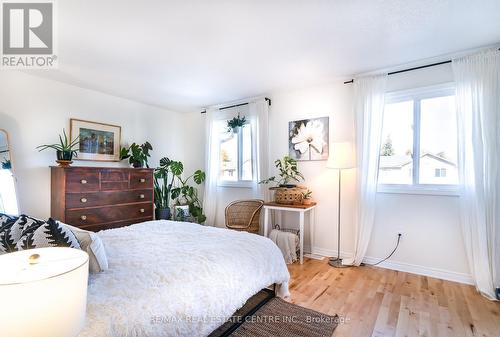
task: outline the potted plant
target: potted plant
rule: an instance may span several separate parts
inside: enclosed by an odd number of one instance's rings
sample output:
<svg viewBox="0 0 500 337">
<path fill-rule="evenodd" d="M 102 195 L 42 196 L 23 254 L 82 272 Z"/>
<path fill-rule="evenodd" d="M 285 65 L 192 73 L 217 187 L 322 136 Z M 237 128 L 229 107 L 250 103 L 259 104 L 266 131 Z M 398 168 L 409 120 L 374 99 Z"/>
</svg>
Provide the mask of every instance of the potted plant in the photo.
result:
<svg viewBox="0 0 500 337">
<path fill-rule="evenodd" d="M 166 157 L 165 157 L 160 160 L 160 166 L 154 170 L 154 184 L 155 206 L 155 215 L 156 219 L 163 219 L 168 220 L 171 216 L 170 204 L 171 202 L 171 193 L 173 186 L 175 177 L 183 173 L 183 164 L 179 161 L 174 161 Z"/>
<path fill-rule="evenodd" d="M 175 186 L 172 190 L 171 196 L 177 206 L 186 206 L 187 204 L 190 216 L 198 223 L 202 223 L 206 220 L 206 216 L 203 213 L 202 203 L 199 199 L 197 189 L 194 187 L 189 185 L 189 181 L 192 179 L 198 186 L 205 181 L 206 175 L 204 171 L 198 170 L 191 175 L 183 180 L 181 173 L 176 175 L 176 182 Z"/>
<path fill-rule="evenodd" d="M 1 163 L 1 168 L 5 170 L 9 170 L 13 168 L 12 167 L 11 160 L 6 158 L 7 159 L 4 159 Z"/>
<path fill-rule="evenodd" d="M 67 136 L 63 128 L 63 136 L 59 135 L 59 143 L 38 146 L 37 148 L 40 152 L 48 149 L 52 149 L 56 150 L 57 161 L 60 166 L 69 166 L 72 162 L 73 156 L 77 157 L 77 150 L 79 145 L 78 136 L 74 140 L 70 140 Z"/>
<path fill-rule="evenodd" d="M 148 162 L 148 158 L 150 157 L 149 151 L 154 150 L 149 142 L 145 142 L 144 144 L 140 145 L 133 143 L 127 148 L 122 146 L 120 153 L 120 160 L 129 159 L 129 163 L 135 168 L 140 168 L 145 167 L 149 168 Z"/>
<path fill-rule="evenodd" d="M 282 204 L 291 204 L 302 203 L 303 195 L 303 187 L 298 187 L 296 183 L 304 180 L 304 176 L 299 172 L 298 168 L 297 161 L 289 156 L 285 156 L 281 159 L 277 159 L 274 163 L 279 172 L 278 176 L 273 176 L 267 179 L 260 181 L 259 184 L 268 184 L 273 183 L 278 185 L 269 189 L 275 191 L 274 197 L 276 202 Z"/>
<path fill-rule="evenodd" d="M 312 196 L 312 191 L 311 191 L 308 189 L 307 191 L 302 193 L 303 197 L 302 204 L 305 205 L 311 205 L 313 203 Z"/>
<path fill-rule="evenodd" d="M 238 117 L 231 118 L 233 119 L 227 121 L 227 131 L 230 132 L 237 133 L 240 129 L 242 127 L 246 124 L 247 124 L 246 118 L 245 116 L 241 117 L 240 116 L 239 112 L 237 116 Z"/>
<path fill-rule="evenodd" d="M 154 177 L 155 209 L 156 219 L 168 219 L 172 216 L 170 206 L 174 203 L 175 217 L 176 220 L 185 221 L 190 218 L 195 220 L 198 223 L 202 223 L 207 219 L 203 212 L 202 205 L 199 199 L 197 189 L 189 184 L 191 180 L 198 185 L 204 182 L 206 177 L 205 172 L 198 170 L 187 178 L 182 178 L 184 167 L 182 162 L 172 160 L 167 157 L 160 159 L 160 166 L 155 169 Z"/>
<path fill-rule="evenodd" d="M 263 184 L 276 183 L 280 187 L 288 187 L 290 188 L 298 186 L 292 182 L 299 182 L 304 180 L 304 176 L 298 171 L 297 161 L 289 156 L 285 156 L 281 159 L 278 159 L 274 162 L 275 166 L 279 171 L 279 175 L 280 179 L 276 180 L 277 176 L 273 176 L 267 179 L 260 181 L 259 184 Z"/>
</svg>

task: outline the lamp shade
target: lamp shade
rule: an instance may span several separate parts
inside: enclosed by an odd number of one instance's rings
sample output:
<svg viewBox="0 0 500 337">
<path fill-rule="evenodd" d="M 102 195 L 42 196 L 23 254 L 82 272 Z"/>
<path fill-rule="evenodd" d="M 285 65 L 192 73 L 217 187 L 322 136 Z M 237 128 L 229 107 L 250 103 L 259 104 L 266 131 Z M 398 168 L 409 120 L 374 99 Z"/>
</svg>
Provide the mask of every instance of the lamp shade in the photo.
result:
<svg viewBox="0 0 500 337">
<path fill-rule="evenodd" d="M 332 148 L 330 154 L 327 164 L 327 168 L 338 169 L 345 169 L 354 168 L 356 164 L 355 163 L 354 153 L 352 144 L 348 142 L 338 142 L 332 144 Z"/>
<path fill-rule="evenodd" d="M 48 248 L 33 249 L 6 254 L 0 256 L 0 296 L 1 300 L 0 311 L 0 336 L 25 337 L 29 336 L 44 337 L 76 337 L 82 330 L 85 320 L 88 274 L 88 254 L 80 250 L 69 248 L 52 247 Z"/>
</svg>

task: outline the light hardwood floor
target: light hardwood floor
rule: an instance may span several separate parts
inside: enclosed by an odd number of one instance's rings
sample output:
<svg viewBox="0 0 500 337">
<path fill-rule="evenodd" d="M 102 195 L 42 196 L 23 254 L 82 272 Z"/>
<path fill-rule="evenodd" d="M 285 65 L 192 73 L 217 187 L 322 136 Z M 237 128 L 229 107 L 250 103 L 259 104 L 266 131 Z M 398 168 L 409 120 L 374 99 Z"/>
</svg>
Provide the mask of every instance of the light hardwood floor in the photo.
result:
<svg viewBox="0 0 500 337">
<path fill-rule="evenodd" d="M 367 267 L 336 269 L 328 266 L 327 259 L 321 260 L 306 259 L 303 265 L 295 264 L 289 266 L 291 277 L 290 289 L 293 303 L 328 314 L 337 314 L 345 321 L 335 330 L 334 337 L 389 336 L 444 336 L 448 337 L 463 336 L 486 336 L 491 337 L 500 336 L 500 304 L 483 298 L 476 292 L 474 287 L 453 282 L 375 267 Z"/>
</svg>

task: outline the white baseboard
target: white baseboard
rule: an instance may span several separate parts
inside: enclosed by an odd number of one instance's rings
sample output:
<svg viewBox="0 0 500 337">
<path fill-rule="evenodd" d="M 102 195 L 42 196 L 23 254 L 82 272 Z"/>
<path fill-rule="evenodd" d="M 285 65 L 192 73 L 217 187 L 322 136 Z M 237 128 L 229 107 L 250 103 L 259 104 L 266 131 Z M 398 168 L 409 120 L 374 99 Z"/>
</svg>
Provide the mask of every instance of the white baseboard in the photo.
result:
<svg viewBox="0 0 500 337">
<path fill-rule="evenodd" d="M 395 261 L 391 261 L 387 260 L 376 266 L 388 269 L 400 271 L 407 272 L 420 275 L 427 276 L 450 281 L 467 284 L 474 284 L 472 277 L 469 274 L 456 272 L 442 269 L 417 265 L 401 262 Z M 376 263 L 381 260 L 381 258 L 365 257 L 363 261 L 368 264 Z"/>
<path fill-rule="evenodd" d="M 377 265 L 378 267 L 421 275 L 466 284 L 474 284 L 473 280 L 470 274 L 463 273 L 418 265 L 397 261 L 388 260 Z M 320 255 L 328 257 L 337 256 L 337 251 L 335 250 L 326 249 L 319 247 L 313 247 L 312 252 L 314 254 Z M 366 256 L 363 261 L 368 264 L 373 264 L 378 262 L 384 258 L 372 257 Z M 352 252 L 345 252 L 341 251 L 341 257 L 344 258 L 352 257 Z M 311 252 L 310 247 L 304 247 L 304 251 Z"/>
</svg>

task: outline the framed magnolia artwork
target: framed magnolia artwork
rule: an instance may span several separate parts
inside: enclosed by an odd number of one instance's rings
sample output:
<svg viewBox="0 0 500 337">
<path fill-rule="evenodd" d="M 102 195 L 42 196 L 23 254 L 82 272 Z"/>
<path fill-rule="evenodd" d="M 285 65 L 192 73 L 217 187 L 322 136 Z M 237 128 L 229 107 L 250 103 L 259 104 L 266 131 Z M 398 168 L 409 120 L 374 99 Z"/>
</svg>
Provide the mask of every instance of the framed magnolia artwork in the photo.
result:
<svg viewBox="0 0 500 337">
<path fill-rule="evenodd" d="M 329 155 L 329 117 L 320 117 L 289 122 L 289 156 L 298 161 L 327 160 Z"/>
<path fill-rule="evenodd" d="M 78 137 L 79 143 L 76 160 L 102 161 L 120 161 L 120 155 L 121 127 L 119 126 L 101 123 L 75 119 L 70 119 L 70 135 L 71 139 Z"/>
</svg>

